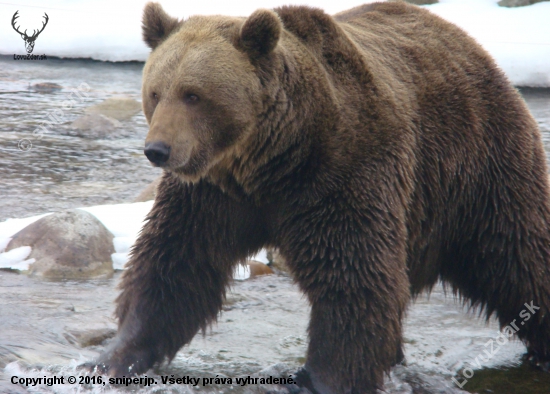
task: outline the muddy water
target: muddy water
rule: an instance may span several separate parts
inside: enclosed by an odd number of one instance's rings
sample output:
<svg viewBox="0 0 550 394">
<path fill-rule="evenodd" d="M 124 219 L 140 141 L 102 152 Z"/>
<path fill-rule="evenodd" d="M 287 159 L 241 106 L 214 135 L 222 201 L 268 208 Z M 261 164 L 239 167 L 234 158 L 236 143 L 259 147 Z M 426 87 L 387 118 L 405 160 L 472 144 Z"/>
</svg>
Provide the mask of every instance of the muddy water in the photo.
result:
<svg viewBox="0 0 550 394">
<path fill-rule="evenodd" d="M 159 383 L 151 387 L 92 384 L 73 384 L 27 387 L 10 384 L 10 377 L 79 376 L 76 365 L 99 355 L 117 326 L 112 318 L 118 275 L 111 279 L 81 282 L 45 282 L 10 272 L 0 272 L 0 392 L 66 393 L 135 392 L 145 393 L 174 392 L 243 393 L 266 392 L 269 388 L 255 385 L 219 384 L 193 386 L 162 384 L 159 375 L 202 378 L 284 375 L 303 365 L 307 341 L 307 321 L 310 308 L 287 276 L 262 277 L 234 284 L 218 323 L 204 337 L 199 336 L 178 354 L 172 363 L 149 373 Z M 2 170 L 0 185 L 0 220 L 10 217 L 22 217 L 55 210 L 98 204 L 131 201 L 147 183 L 158 175 L 158 171 L 150 167 L 142 154 L 143 140 L 147 130 L 143 114 L 124 121 L 114 135 L 101 139 L 70 134 L 67 124 L 83 114 L 84 108 L 114 96 L 124 95 L 140 100 L 140 83 L 141 63 L 115 64 L 87 61 L 69 61 L 50 59 L 46 62 L 16 62 L 6 57 L 0 57 L 0 163 Z M 462 393 L 451 379 L 458 373 L 458 380 L 468 392 L 491 393 L 550 393 L 548 376 L 519 366 L 524 347 L 516 342 L 502 343 L 493 357 L 481 359 L 487 342 L 496 339 L 498 327 L 493 320 L 487 324 L 469 314 L 439 287 L 429 296 L 419 298 L 409 312 L 405 323 L 406 365 L 394 369 L 386 384 L 388 393 Z M 546 148 L 550 153 L 550 90 L 523 89 L 522 93 L 540 125 Z M 50 126 L 46 133 L 33 133 L 37 126 L 49 118 L 82 83 L 90 87 L 72 109 L 64 109 L 60 121 Z M 37 91 L 32 85 L 41 82 L 53 82 L 64 88 L 50 92 Z M 471 379 L 465 383 L 460 373 L 477 358 L 480 362 Z M 20 149 L 20 140 L 31 141 L 30 149 Z"/>
</svg>

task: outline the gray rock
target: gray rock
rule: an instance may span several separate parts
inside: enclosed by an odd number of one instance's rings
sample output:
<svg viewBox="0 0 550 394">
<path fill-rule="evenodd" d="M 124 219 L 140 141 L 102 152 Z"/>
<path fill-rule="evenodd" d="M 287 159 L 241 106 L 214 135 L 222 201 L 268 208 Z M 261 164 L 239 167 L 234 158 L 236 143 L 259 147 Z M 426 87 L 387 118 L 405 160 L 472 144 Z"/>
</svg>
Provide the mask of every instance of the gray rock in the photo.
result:
<svg viewBox="0 0 550 394">
<path fill-rule="evenodd" d="M 102 344 L 105 340 L 113 338 L 116 334 L 117 330 L 113 328 L 95 328 L 97 329 L 77 330 L 72 330 L 64 334 L 65 338 L 71 343 L 76 344 L 81 347 L 85 347 L 96 346 Z"/>
<path fill-rule="evenodd" d="M 513 7 L 517 7 L 526 6 L 541 2 L 550 1 L 548 0 L 502 0 L 498 2 L 498 5 L 502 7 L 509 7 L 509 8 Z"/>
<path fill-rule="evenodd" d="M 270 265 L 276 273 L 283 272 L 288 272 L 288 267 L 284 258 L 280 253 L 278 249 L 274 248 L 270 248 L 268 249 L 267 250 L 267 258 L 270 264 Z"/>
<path fill-rule="evenodd" d="M 157 188 L 160 182 L 162 177 L 159 177 L 152 182 L 138 195 L 134 201 L 135 202 L 142 202 L 154 200 L 156 196 L 157 192 Z"/>
<path fill-rule="evenodd" d="M 74 122 L 70 124 L 70 128 L 78 131 L 77 135 L 86 138 L 104 138 L 110 136 L 116 128 L 120 126 L 120 122 L 117 120 L 101 114 L 91 113 L 93 114 L 87 114 L 75 120 Z"/>
<path fill-rule="evenodd" d="M 411 4 L 420 5 L 424 5 L 435 4 L 439 2 L 438 0 L 390 0 L 393 1 L 401 1 L 406 2 Z"/>
<path fill-rule="evenodd" d="M 43 82 L 41 83 L 37 83 L 32 85 L 32 89 L 37 92 L 44 93 L 50 93 L 62 90 L 62 86 L 58 84 L 50 82 Z"/>
<path fill-rule="evenodd" d="M 119 120 L 125 120 L 140 112 L 142 108 L 141 103 L 129 97 L 112 97 L 114 98 L 109 98 L 98 104 L 87 108 L 85 112 L 89 114 L 99 114 Z"/>
<path fill-rule="evenodd" d="M 76 209 L 61 212 L 47 216 L 26 227 L 15 235 L 7 248 L 12 249 L 23 246 L 30 246 L 32 251 L 29 257 L 37 260 L 29 268 L 29 274 L 52 279 L 83 279 L 95 277 L 110 277 L 114 273 L 110 254 L 115 253 L 113 243 L 113 235 L 105 228 L 101 222 L 88 212 Z"/>
</svg>

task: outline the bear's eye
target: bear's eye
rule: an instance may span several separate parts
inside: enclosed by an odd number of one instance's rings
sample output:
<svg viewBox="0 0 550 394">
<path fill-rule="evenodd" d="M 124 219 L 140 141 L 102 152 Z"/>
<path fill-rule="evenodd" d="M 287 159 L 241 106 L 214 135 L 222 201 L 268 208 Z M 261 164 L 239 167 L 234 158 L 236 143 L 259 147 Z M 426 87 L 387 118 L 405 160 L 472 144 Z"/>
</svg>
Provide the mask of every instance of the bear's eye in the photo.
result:
<svg viewBox="0 0 550 394">
<path fill-rule="evenodd" d="M 189 93 L 191 94 L 185 94 L 184 97 L 184 101 L 189 104 L 194 104 L 198 102 L 199 101 L 199 97 L 197 95 L 193 94 Z"/>
<path fill-rule="evenodd" d="M 155 101 L 158 101 L 158 97 L 157 93 L 152 93 L 152 96 Z"/>
</svg>

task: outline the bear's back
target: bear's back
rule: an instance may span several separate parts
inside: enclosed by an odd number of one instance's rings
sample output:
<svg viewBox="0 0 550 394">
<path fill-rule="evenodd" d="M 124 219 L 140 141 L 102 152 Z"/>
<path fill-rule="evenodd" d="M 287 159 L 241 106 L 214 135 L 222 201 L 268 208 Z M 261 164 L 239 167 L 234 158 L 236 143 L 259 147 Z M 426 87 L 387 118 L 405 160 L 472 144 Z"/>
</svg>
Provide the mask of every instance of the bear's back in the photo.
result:
<svg viewBox="0 0 550 394">
<path fill-rule="evenodd" d="M 287 30 L 297 36 L 324 64 L 328 73 L 337 78 L 344 74 L 349 77 L 350 69 L 360 84 L 375 84 L 376 88 L 386 87 L 394 91 L 403 91 L 408 97 L 404 100 L 415 106 L 425 99 L 429 101 L 433 95 L 456 95 L 454 88 L 458 86 L 473 87 L 479 94 L 483 88 L 490 94 L 494 93 L 496 85 L 509 91 L 509 85 L 504 74 L 500 71 L 491 57 L 478 43 L 461 29 L 424 9 L 401 2 L 383 2 L 363 5 L 337 14 L 331 17 L 318 10 L 305 7 L 284 7 L 277 10 Z M 487 79 L 492 80 L 493 86 L 488 87 Z"/>
</svg>

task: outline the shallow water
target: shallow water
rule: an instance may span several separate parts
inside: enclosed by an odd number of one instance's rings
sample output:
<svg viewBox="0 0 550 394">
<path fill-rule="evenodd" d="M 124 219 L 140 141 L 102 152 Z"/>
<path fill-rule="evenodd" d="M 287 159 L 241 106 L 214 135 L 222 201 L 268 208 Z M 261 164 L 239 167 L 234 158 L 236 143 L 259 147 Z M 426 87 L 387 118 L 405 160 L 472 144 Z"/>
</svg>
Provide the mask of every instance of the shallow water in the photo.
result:
<svg viewBox="0 0 550 394">
<path fill-rule="evenodd" d="M 132 201 L 146 185 L 160 175 L 160 170 L 152 167 L 143 155 L 143 142 L 147 132 L 146 120 L 141 112 L 127 121 L 122 121 L 121 127 L 108 139 L 85 138 L 71 135 L 67 125 L 83 114 L 85 108 L 115 96 L 128 96 L 141 101 L 141 63 L 116 64 L 82 60 L 15 61 L 8 56 L 0 56 L 0 167 L 2 171 L 2 180 L 0 184 L 0 220 L 12 217 L 24 217 L 45 212 L 85 206 Z M 61 85 L 63 89 L 51 92 L 38 91 L 31 86 L 43 82 L 52 82 Z M 71 99 L 76 103 L 69 109 L 64 109 L 63 103 Z M 51 122 L 46 127 L 47 131 L 38 127 L 44 122 Z M 89 91 L 78 89 L 89 85 Z M 52 115 L 61 122 L 52 121 Z"/>
<path fill-rule="evenodd" d="M 76 365 L 97 356 L 117 326 L 112 316 L 118 278 L 77 282 L 47 282 L 10 272 L 0 271 L 0 392 L 66 393 L 89 392 L 226 392 L 239 393 L 266 392 L 267 388 L 258 386 L 217 385 L 195 388 L 188 385 L 161 385 L 159 375 L 189 376 L 203 378 L 220 376 L 233 378 L 251 375 L 262 376 L 289 373 L 303 364 L 307 341 L 307 325 L 309 306 L 287 276 L 269 276 L 235 283 L 217 325 L 180 351 L 172 363 L 149 373 L 160 382 L 153 387 L 102 385 L 65 385 L 26 387 L 9 383 L 12 376 L 28 377 L 79 376 Z M 142 113 L 123 123 L 121 128 L 107 140 L 72 136 L 65 125 L 83 114 L 84 109 L 109 97 L 124 95 L 140 100 L 141 63 L 116 64 L 79 60 L 50 59 L 46 62 L 24 62 L 0 56 L 0 165 L 4 172 L 0 184 L 0 220 L 10 217 L 22 217 L 56 210 L 99 204 L 130 201 L 160 173 L 148 164 L 142 153 L 143 140 L 148 130 Z M 498 327 L 493 320 L 487 325 L 467 312 L 438 286 L 429 297 L 420 297 L 410 309 L 405 324 L 406 366 L 396 367 L 387 383 L 387 393 L 459 393 L 451 378 L 483 353 L 487 341 L 496 338 Z M 462 388 L 478 392 L 526 393 L 550 391 L 547 375 L 522 369 L 513 369 L 513 374 L 502 372 L 502 368 L 516 368 L 525 347 L 516 342 L 502 344 L 496 356 L 482 363 L 482 369 Z M 522 89 L 522 94 L 539 123 L 547 152 L 550 152 L 550 89 Z M 90 88 L 71 110 L 63 110 L 61 124 L 55 124 L 44 134 L 32 134 L 37 126 L 62 107 L 62 103 L 84 82 Z M 31 85 L 41 82 L 59 83 L 64 89 L 47 93 L 36 91 Z M 515 380 L 507 383 L 507 392 L 495 384 L 512 375 Z M 20 149 L 18 143 L 26 138 L 33 145 L 26 151 Z M 523 381 L 531 385 L 522 387 Z"/>
<path fill-rule="evenodd" d="M 0 319 L 3 323 L 0 338 L 0 367 L 8 366 L 3 372 L 0 381 L 9 381 L 13 375 L 28 377 L 33 376 L 33 368 L 37 372 L 35 376 L 78 375 L 75 367 L 78 363 L 96 357 L 101 346 L 80 347 L 79 339 L 83 333 L 96 332 L 102 334 L 116 328 L 112 315 L 114 299 L 117 293 L 114 285 L 118 280 L 118 273 L 113 279 L 78 282 L 47 282 L 17 274 L 3 272 L 0 277 L 0 299 L 4 300 L 0 312 Z M 188 347 L 178 354 L 170 366 L 164 367 L 157 372 L 163 375 L 206 377 L 224 376 L 235 377 L 250 375 L 277 362 L 287 363 L 291 366 L 297 366 L 302 362 L 306 344 L 307 304 L 298 293 L 289 278 L 278 276 L 268 276 L 248 281 L 236 282 L 228 298 L 218 322 L 204 337 L 198 335 Z M 78 387 L 67 385 L 40 388 L 41 392 L 76 392 Z M 175 392 L 186 392 L 187 388 L 180 385 Z M 0 392 L 12 386 L 8 384 L 0 388 Z M 107 390 L 116 390 L 115 386 L 106 386 Z M 231 392 L 244 392 L 236 387 Z"/>
<path fill-rule="evenodd" d="M 55 393 L 140 391 L 144 393 L 165 392 L 187 393 L 196 391 L 212 393 L 225 392 L 239 393 L 266 392 L 264 388 L 256 386 L 217 385 L 195 388 L 183 385 L 162 385 L 159 376 L 224 377 L 269 376 L 290 373 L 303 364 L 307 341 L 306 329 L 309 306 L 288 277 L 272 275 L 235 283 L 217 323 L 203 336 L 197 336 L 190 345 L 181 350 L 171 364 L 149 372 L 158 382 L 154 389 L 132 385 L 128 388 L 111 385 L 63 385 L 31 387 L 28 392 Z M 112 317 L 118 274 L 112 279 L 84 281 L 49 282 L 10 272 L 1 272 L 0 277 L 0 320 L 2 324 L 0 339 L 0 372 L 0 393 L 21 387 L 9 384 L 11 376 L 28 377 L 78 376 L 83 374 L 75 368 L 78 364 L 94 358 L 104 346 L 102 338 L 111 336 L 116 325 Z M 413 393 L 412 387 L 422 387 L 425 393 L 460 393 L 452 381 L 453 373 L 483 352 L 485 343 L 497 336 L 498 326 L 492 321 L 488 326 L 473 316 L 465 313 L 461 306 L 445 296 L 441 287 L 437 287 L 430 297 L 420 297 L 409 311 L 405 326 L 405 336 L 407 365 L 396 368 L 387 385 L 388 393 Z M 496 357 L 481 365 L 487 369 L 496 366 L 513 367 L 518 364 L 525 347 L 515 341 L 501 345 Z"/>
</svg>

